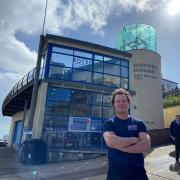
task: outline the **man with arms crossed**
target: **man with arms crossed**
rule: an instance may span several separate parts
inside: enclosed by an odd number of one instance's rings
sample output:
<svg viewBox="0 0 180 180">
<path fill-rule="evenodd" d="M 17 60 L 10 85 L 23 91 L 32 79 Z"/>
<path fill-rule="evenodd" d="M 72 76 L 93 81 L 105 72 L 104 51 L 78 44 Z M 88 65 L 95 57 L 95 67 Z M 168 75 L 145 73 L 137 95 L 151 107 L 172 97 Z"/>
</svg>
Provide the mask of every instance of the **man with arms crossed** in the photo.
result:
<svg viewBox="0 0 180 180">
<path fill-rule="evenodd" d="M 150 137 L 147 133 L 146 125 L 140 120 L 134 118 L 128 115 L 128 111 L 131 100 L 129 93 L 125 89 L 120 88 L 115 90 L 112 95 L 112 104 L 117 115 L 110 120 L 105 122 L 103 136 L 105 141 L 108 148 L 108 163 L 109 163 L 107 180 L 148 180 L 144 166 L 144 160 L 143 153 L 147 152 L 150 148 L 151 144 Z"/>
</svg>

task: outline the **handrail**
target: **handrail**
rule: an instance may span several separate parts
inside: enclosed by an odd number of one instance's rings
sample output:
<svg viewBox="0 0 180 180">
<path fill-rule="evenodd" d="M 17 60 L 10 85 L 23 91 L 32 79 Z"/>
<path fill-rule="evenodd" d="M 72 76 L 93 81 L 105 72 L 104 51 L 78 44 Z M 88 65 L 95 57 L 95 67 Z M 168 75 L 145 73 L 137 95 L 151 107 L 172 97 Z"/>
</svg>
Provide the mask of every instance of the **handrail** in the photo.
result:
<svg viewBox="0 0 180 180">
<path fill-rule="evenodd" d="M 36 68 L 33 68 L 32 70 L 28 72 L 24 77 L 23 75 L 23 78 L 17 82 L 5 98 L 3 104 L 3 109 L 4 107 L 11 98 L 19 91 L 28 84 L 34 80 L 35 76 L 35 72 Z M 42 79 L 42 77 L 40 74 L 39 79 Z"/>
</svg>

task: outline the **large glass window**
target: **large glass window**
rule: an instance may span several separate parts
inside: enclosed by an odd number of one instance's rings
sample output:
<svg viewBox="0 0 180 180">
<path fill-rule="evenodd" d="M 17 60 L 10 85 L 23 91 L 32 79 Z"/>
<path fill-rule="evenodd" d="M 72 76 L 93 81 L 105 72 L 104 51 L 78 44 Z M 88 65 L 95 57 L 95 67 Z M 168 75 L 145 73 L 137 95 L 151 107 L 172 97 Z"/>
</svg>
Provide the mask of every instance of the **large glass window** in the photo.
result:
<svg viewBox="0 0 180 180">
<path fill-rule="evenodd" d="M 51 62 L 53 63 L 57 63 L 55 64 L 63 67 L 72 67 L 73 60 L 73 56 L 67 55 L 62 54 L 52 53 Z"/>
<path fill-rule="evenodd" d="M 107 106 L 111 106 L 112 104 L 112 95 L 110 94 L 103 94 L 103 105 Z"/>
<path fill-rule="evenodd" d="M 58 79 L 71 80 L 72 78 L 72 69 L 70 68 L 59 66 L 55 66 L 51 65 L 50 70 L 50 77 L 54 79 Z"/>
<path fill-rule="evenodd" d="M 103 148 L 103 143 L 101 135 L 103 124 L 104 119 L 107 119 L 113 116 L 114 112 L 111 103 L 111 94 L 106 93 L 86 91 L 84 90 L 68 89 L 56 87 L 48 87 L 47 98 L 45 110 L 43 131 L 44 130 L 43 138 L 46 138 L 47 143 L 50 148 L 70 149 L 87 150 L 92 149 Z M 88 119 L 88 125 L 83 124 L 87 121 Z M 78 123 L 75 121 L 75 118 L 78 119 Z"/>
<path fill-rule="evenodd" d="M 98 73 L 94 73 L 93 82 L 97 84 L 102 84 L 103 80 L 103 74 Z"/>
<path fill-rule="evenodd" d="M 120 65 L 121 62 L 120 59 L 116 58 L 112 58 L 111 64 L 112 63 Z"/>
<path fill-rule="evenodd" d="M 75 57 L 76 56 L 84 57 L 92 59 L 92 54 L 90 53 L 85 52 L 81 51 L 79 51 L 75 50 L 74 53 Z"/>
<path fill-rule="evenodd" d="M 104 61 L 109 62 L 111 63 L 112 59 L 113 58 L 109 57 L 104 56 Z"/>
<path fill-rule="evenodd" d="M 91 71 L 92 69 L 92 60 L 78 57 L 74 57 L 73 60 L 73 68 L 75 68 L 87 70 Z"/>
<path fill-rule="evenodd" d="M 123 66 L 127 66 L 128 68 L 129 64 L 127 60 L 121 60 L 121 65 Z"/>
<path fill-rule="evenodd" d="M 125 89 L 128 89 L 128 79 L 124 78 L 121 78 L 121 87 Z"/>
<path fill-rule="evenodd" d="M 77 104 L 77 103 L 86 104 L 91 104 L 91 92 L 87 91 L 76 90 L 72 90 L 71 95 L 71 102 Z"/>
<path fill-rule="evenodd" d="M 71 97 L 71 116 L 83 116 L 87 117 L 91 116 L 91 105 L 90 107 L 91 101 L 91 92 L 87 91 L 76 90 L 72 90 Z"/>
<path fill-rule="evenodd" d="M 124 77 L 128 77 L 128 67 L 123 67 L 122 65 L 121 70 L 121 76 Z"/>
<path fill-rule="evenodd" d="M 108 106 L 103 106 L 102 117 L 103 118 L 109 119 L 110 118 L 114 115 L 114 111 L 112 107 Z"/>
<path fill-rule="evenodd" d="M 93 92 L 93 104 L 100 105 L 102 104 L 102 93 L 97 92 Z"/>
<path fill-rule="evenodd" d="M 46 127 L 46 131 L 67 131 L 68 125 L 68 119 L 69 118 L 60 116 L 52 115 L 45 115 L 44 126 Z"/>
<path fill-rule="evenodd" d="M 45 110 L 47 114 L 51 114 L 64 116 L 68 116 L 69 114 L 69 103 L 65 102 L 57 101 L 47 101 Z"/>
<path fill-rule="evenodd" d="M 127 83 L 126 82 L 129 78 L 129 63 L 127 60 L 119 58 L 101 54 L 98 54 L 80 50 L 54 46 L 52 49 L 53 52 L 51 56 L 51 61 L 49 73 L 49 77 L 55 79 L 66 80 L 71 81 L 76 81 L 86 83 L 90 83 L 104 85 L 108 86 L 119 87 L 123 84 L 123 87 L 127 87 Z M 126 80 L 121 83 L 120 84 L 121 78 L 125 78 Z"/>
<path fill-rule="evenodd" d="M 94 60 L 94 70 L 95 72 L 99 72 L 103 73 L 103 62 Z"/>
<path fill-rule="evenodd" d="M 102 130 L 102 120 L 97 118 L 92 118 L 91 123 L 91 131 L 96 132 L 101 132 Z"/>
<path fill-rule="evenodd" d="M 104 63 L 104 73 L 113 75 L 120 76 L 120 66 L 114 64 Z"/>
<path fill-rule="evenodd" d="M 103 84 L 108 86 L 119 87 L 120 87 L 120 77 L 108 75 L 104 74 Z"/>
<path fill-rule="evenodd" d="M 89 71 L 85 71 L 81 70 L 73 69 L 73 80 L 76 81 L 86 82 L 90 83 L 91 81 L 91 74 L 93 74 Z"/>
<path fill-rule="evenodd" d="M 102 106 L 93 105 L 92 108 L 92 117 L 101 118 L 102 114 Z"/>
<path fill-rule="evenodd" d="M 90 117 L 91 115 L 91 106 L 87 104 L 83 104 L 79 103 L 78 104 L 72 103 L 71 106 L 71 110 L 70 115 L 73 116 L 79 116 Z"/>
<path fill-rule="evenodd" d="M 101 55 L 96 55 L 98 54 L 94 55 L 94 59 L 101 61 L 103 61 L 103 56 Z"/>
<path fill-rule="evenodd" d="M 48 91 L 47 100 L 62 101 L 69 102 L 70 100 L 70 90 L 68 89 L 59 88 L 55 87 L 48 87 Z"/>
<path fill-rule="evenodd" d="M 66 54 L 73 55 L 73 50 L 65 48 L 64 48 L 53 46 L 53 47 L 52 51 L 55 52 L 57 52 Z"/>
</svg>

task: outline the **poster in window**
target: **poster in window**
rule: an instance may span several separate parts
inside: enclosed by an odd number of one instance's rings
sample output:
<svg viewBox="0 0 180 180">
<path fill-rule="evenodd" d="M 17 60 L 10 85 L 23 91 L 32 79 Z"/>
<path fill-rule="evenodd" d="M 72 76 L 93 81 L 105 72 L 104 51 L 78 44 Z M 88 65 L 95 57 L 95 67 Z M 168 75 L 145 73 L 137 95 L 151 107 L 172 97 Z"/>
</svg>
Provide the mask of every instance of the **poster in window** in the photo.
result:
<svg viewBox="0 0 180 180">
<path fill-rule="evenodd" d="M 90 130 L 91 118 L 83 117 L 69 117 L 68 131 L 71 132 L 89 132 Z"/>
</svg>

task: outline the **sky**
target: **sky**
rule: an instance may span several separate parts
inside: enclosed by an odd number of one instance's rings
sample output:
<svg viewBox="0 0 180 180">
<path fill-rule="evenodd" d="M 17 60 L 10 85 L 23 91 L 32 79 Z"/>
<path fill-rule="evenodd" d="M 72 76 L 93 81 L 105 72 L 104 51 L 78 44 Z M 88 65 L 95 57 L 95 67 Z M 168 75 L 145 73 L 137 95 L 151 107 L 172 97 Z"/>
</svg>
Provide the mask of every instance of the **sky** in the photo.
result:
<svg viewBox="0 0 180 180">
<path fill-rule="evenodd" d="M 44 34 L 48 33 L 86 41 L 110 47 L 115 49 L 115 42 L 116 34 L 123 27 L 130 24 L 140 23 L 150 25 L 155 28 L 157 39 L 157 51 L 161 56 L 161 71 L 164 78 L 176 82 L 180 84 L 180 33 L 180 0 L 49 0 L 47 10 Z M 39 37 L 42 32 L 43 19 L 46 0 L 7 0 L 5 1 L 1 0 L 0 3 L 0 105 L 2 108 L 2 104 L 6 96 L 16 83 L 35 66 L 36 62 L 39 41 Z M 11 121 L 11 117 L 3 117 L 0 111 L 0 138 L 9 133 L 9 129 Z"/>
</svg>

